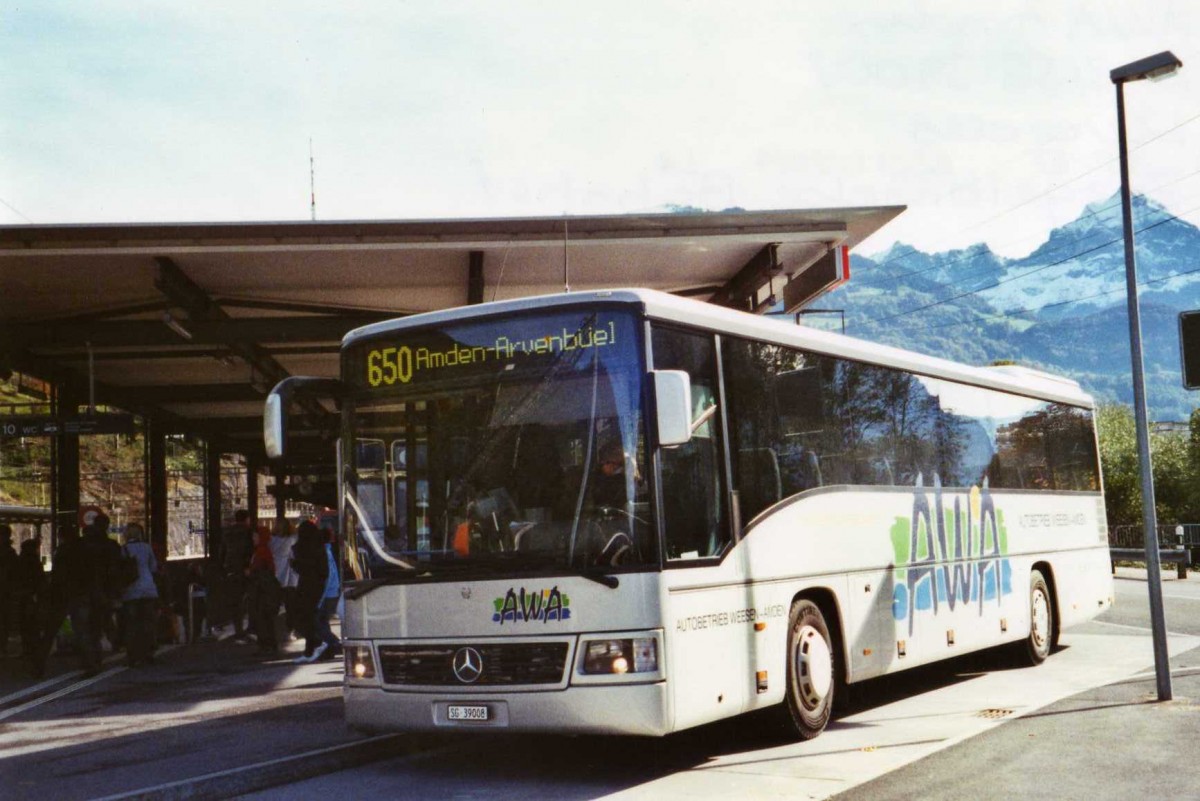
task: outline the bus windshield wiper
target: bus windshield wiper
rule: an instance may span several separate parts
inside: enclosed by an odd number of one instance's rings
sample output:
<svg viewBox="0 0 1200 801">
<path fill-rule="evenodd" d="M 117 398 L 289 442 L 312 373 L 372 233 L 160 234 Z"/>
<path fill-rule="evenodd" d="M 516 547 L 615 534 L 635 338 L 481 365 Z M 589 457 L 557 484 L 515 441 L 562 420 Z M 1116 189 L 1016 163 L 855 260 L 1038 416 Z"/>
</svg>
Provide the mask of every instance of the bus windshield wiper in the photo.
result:
<svg viewBox="0 0 1200 801">
<path fill-rule="evenodd" d="M 344 594 L 347 599 L 355 599 L 361 597 L 379 587 L 400 584 L 416 583 L 424 579 L 437 578 L 440 571 L 426 568 L 421 570 L 413 570 L 402 573 L 394 573 L 387 575 L 358 580 L 349 585 Z"/>
<path fill-rule="evenodd" d="M 379 587 L 399 583 L 405 583 L 410 580 L 411 575 L 396 574 L 387 576 L 358 580 L 348 586 L 344 593 L 345 598 L 352 600 L 361 597 Z"/>
<path fill-rule="evenodd" d="M 603 585 L 611 589 L 616 589 L 619 585 L 619 580 L 616 576 L 596 571 L 585 570 L 578 571 L 579 576 Z"/>
<path fill-rule="evenodd" d="M 506 575 L 525 568 L 566 572 L 614 589 L 619 586 L 619 579 L 615 576 L 597 570 L 585 568 L 572 569 L 567 566 L 550 560 L 515 562 L 491 559 L 474 561 L 470 560 L 440 562 L 418 571 L 374 577 L 355 582 L 345 590 L 346 599 L 356 599 L 381 586 L 412 583 L 423 579 L 456 578 L 479 578 Z"/>
</svg>

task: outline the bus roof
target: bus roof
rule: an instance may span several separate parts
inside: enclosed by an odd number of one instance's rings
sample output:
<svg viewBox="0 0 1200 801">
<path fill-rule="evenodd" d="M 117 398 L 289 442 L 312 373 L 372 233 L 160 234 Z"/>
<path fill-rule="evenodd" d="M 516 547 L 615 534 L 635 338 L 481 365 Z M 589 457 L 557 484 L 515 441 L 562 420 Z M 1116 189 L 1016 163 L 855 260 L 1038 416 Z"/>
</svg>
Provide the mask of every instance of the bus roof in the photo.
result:
<svg viewBox="0 0 1200 801">
<path fill-rule="evenodd" d="M 434 326 L 471 319 L 595 303 L 623 303 L 639 305 L 650 319 L 665 321 L 802 349 L 817 353 L 896 368 L 916 373 L 1079 406 L 1093 407 L 1093 399 L 1072 379 L 1017 365 L 976 367 L 827 331 L 785 323 L 775 319 L 649 289 L 630 288 L 544 295 L 448 309 L 373 324 L 350 331 L 343 339 L 342 349 L 353 346 L 360 340 L 391 332 Z"/>
</svg>

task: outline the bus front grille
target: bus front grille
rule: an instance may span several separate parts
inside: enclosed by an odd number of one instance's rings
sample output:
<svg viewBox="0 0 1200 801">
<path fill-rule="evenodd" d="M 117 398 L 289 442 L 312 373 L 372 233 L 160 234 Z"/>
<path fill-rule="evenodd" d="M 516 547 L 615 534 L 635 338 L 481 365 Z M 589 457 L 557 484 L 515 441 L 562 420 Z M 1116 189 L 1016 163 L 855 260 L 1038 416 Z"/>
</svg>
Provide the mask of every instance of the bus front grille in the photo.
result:
<svg viewBox="0 0 1200 801">
<path fill-rule="evenodd" d="M 563 681 L 569 645 L 564 642 L 538 642 L 532 643 L 425 645 L 379 645 L 378 652 L 384 684 L 419 686 L 478 686 L 556 684 Z"/>
</svg>

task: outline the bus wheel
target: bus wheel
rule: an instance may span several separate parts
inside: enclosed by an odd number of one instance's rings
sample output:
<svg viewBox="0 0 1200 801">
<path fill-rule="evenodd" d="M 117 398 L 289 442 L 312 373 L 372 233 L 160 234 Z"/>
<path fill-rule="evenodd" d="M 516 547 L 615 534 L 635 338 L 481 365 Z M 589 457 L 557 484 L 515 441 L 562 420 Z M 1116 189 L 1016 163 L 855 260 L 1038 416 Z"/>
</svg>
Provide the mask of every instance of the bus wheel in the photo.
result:
<svg viewBox="0 0 1200 801">
<path fill-rule="evenodd" d="M 1030 584 L 1030 633 L 1025 642 L 1025 657 L 1030 664 L 1037 665 L 1045 661 L 1051 652 L 1054 618 L 1053 605 L 1048 586 L 1042 573 L 1036 569 L 1031 571 Z"/>
<path fill-rule="evenodd" d="M 802 599 L 795 602 L 791 610 L 787 651 L 788 655 L 786 700 L 783 706 L 790 730 L 802 740 L 813 739 L 824 729 L 830 718 L 836 686 L 834 650 L 826 621 L 818 606 L 811 601 Z"/>
</svg>

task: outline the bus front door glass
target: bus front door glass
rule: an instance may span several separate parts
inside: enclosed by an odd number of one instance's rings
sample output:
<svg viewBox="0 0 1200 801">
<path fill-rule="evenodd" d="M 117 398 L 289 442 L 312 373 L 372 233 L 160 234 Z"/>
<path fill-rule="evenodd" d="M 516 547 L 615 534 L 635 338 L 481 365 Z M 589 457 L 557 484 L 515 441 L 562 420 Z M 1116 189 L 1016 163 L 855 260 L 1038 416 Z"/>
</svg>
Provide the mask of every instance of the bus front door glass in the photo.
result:
<svg viewBox="0 0 1200 801">
<path fill-rule="evenodd" d="M 720 556 L 731 543 L 722 477 L 722 448 L 718 415 L 711 413 L 717 402 L 714 342 L 711 336 L 657 327 L 653 329 L 652 347 L 655 369 L 683 370 L 689 374 L 692 394 L 693 420 L 704 421 L 695 427 L 690 441 L 680 446 L 660 449 L 661 477 L 666 547 L 668 559 L 688 560 Z"/>
</svg>

